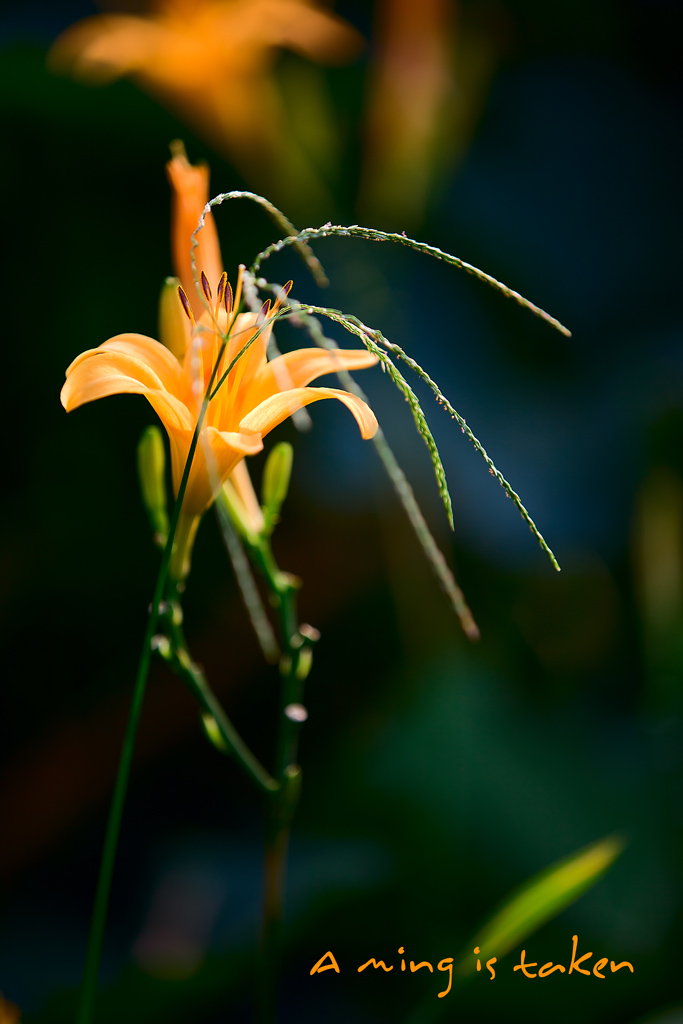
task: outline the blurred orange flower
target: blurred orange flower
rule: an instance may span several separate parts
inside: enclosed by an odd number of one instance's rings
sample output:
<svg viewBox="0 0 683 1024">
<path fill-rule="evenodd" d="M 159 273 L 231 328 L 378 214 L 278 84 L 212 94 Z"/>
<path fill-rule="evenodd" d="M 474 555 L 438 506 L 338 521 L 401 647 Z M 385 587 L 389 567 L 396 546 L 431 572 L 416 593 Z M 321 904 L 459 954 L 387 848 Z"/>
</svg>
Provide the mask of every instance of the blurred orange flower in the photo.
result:
<svg viewBox="0 0 683 1024">
<path fill-rule="evenodd" d="M 0 992 L 0 1024 L 20 1024 L 21 1013 L 19 1009 L 15 1004 L 5 1000 Z"/>
<path fill-rule="evenodd" d="M 327 64 L 344 63 L 357 54 L 363 39 L 354 28 L 312 0 L 160 0 L 147 16 L 103 14 L 76 23 L 57 39 L 49 56 L 52 66 L 96 85 L 127 76 L 189 123 L 191 127 L 229 155 L 250 182 L 279 185 L 269 173 L 277 165 L 278 178 L 313 174 L 287 128 L 287 116 L 273 72 L 278 48 L 286 48 L 312 60 Z"/>
<path fill-rule="evenodd" d="M 464 5 L 455 0 L 377 0 L 374 6 L 376 49 L 371 71 L 369 99 L 366 117 L 366 152 L 360 187 L 361 215 L 391 226 L 413 228 L 423 220 L 430 194 L 439 178 L 469 142 L 493 72 L 496 48 L 493 29 L 487 22 L 492 16 L 486 5 Z"/>
<path fill-rule="evenodd" d="M 220 274 L 215 306 L 206 276 L 206 300 L 201 304 L 185 255 L 190 249 L 190 235 L 207 200 L 208 170 L 191 166 L 183 154 L 177 154 L 167 167 L 174 190 L 174 247 L 179 259 L 181 277 L 192 299 L 186 301 L 193 323 L 186 352 L 181 360 L 159 341 L 137 334 L 121 334 L 78 356 L 68 368 L 60 399 L 67 411 L 111 394 L 131 393 L 144 394 L 163 423 L 170 439 L 174 488 L 177 493 L 205 392 L 225 334 L 230 335 L 216 377 L 217 381 L 248 341 L 253 342 L 233 367 L 216 397 L 211 402 L 203 423 L 185 495 L 182 513 L 189 521 L 201 515 L 242 459 L 263 449 L 262 437 L 295 411 L 318 400 L 336 398 L 350 409 L 365 439 L 374 436 L 378 423 L 367 404 L 352 394 L 339 389 L 306 386 L 315 378 L 335 371 L 368 368 L 378 359 L 366 350 L 298 349 L 267 361 L 268 341 L 284 291 L 271 310 L 267 304 L 260 314 L 239 311 L 242 281 L 241 270 L 234 299 L 221 265 L 217 236 L 210 215 L 197 250 L 197 264 Z M 177 294 L 173 314 L 179 322 L 186 316 Z"/>
</svg>

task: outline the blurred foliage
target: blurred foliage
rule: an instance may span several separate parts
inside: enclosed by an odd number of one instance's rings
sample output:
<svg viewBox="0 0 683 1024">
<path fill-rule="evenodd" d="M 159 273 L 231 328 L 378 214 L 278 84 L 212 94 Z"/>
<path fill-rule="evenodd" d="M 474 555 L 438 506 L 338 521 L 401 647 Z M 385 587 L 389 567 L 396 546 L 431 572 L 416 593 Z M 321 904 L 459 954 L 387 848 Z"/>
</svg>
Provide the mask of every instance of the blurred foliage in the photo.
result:
<svg viewBox="0 0 683 1024">
<path fill-rule="evenodd" d="M 433 998 L 448 1020 L 670 1024 L 680 1019 L 678 954 L 681 944 L 681 491 L 683 476 L 683 366 L 677 265 L 681 228 L 680 11 L 671 3 L 464 1 L 447 9 L 451 49 L 467 26 L 487 43 L 466 133 L 455 134 L 458 112 L 444 105 L 429 167 L 415 161 L 424 200 L 400 210 L 366 184 L 368 163 L 392 152 L 365 137 L 386 61 L 388 5 L 346 1 L 334 6 L 369 42 L 363 57 L 343 68 L 320 69 L 294 54 L 278 54 L 273 72 L 307 149 L 328 155 L 320 170 L 332 200 L 321 220 L 373 220 L 395 231 L 421 221 L 420 237 L 483 267 L 566 321 L 575 335 L 565 342 L 451 268 L 424 267 L 417 256 L 359 242 L 318 243 L 333 282 L 325 301 L 381 328 L 437 377 L 525 502 L 564 566 L 557 576 L 459 433 L 416 383 L 452 486 L 456 571 L 483 632 L 480 646 L 468 650 L 375 463 L 333 410 L 316 409 L 308 435 L 284 424 L 272 438 L 295 445 L 294 471 L 277 538 L 278 559 L 303 578 L 302 614 L 321 630 L 302 745 L 303 802 L 292 851 L 283 1021 L 397 1022 Z M 0 989 L 36 1024 L 68 1020 L 78 982 L 106 810 L 156 561 L 136 482 L 135 445 L 151 418 L 144 402 L 126 396 L 66 419 L 57 401 L 64 370 L 75 354 L 124 329 L 155 335 L 159 287 L 171 269 L 165 165 L 170 139 L 184 137 L 191 159 L 209 159 L 215 191 L 245 186 L 241 174 L 147 95 L 125 80 L 98 91 L 45 71 L 46 50 L 59 33 L 94 7 L 36 2 L 3 11 L 0 103 L 6 256 L 3 280 L 7 317 L 5 416 L 16 433 L 5 446 L 0 538 L 0 594 L 5 670 L 1 701 Z M 260 822 L 242 779 L 205 744 L 190 698 L 159 666 L 151 683 L 118 865 L 103 975 L 102 1020 L 219 1022 L 248 1020 L 260 883 Z M 510 891 L 570 852 L 613 832 L 628 838 L 625 852 L 598 885 L 538 932 L 533 945 L 547 960 L 566 961 L 570 938 L 636 968 L 605 980 L 552 976 L 541 986 L 506 969 L 489 985 L 486 973 L 439 1001 L 432 976 L 357 974 L 367 957 L 454 958 Z M 186 606 L 190 641 L 247 739 L 261 757 L 269 751 L 271 675 L 251 634 L 214 525 L 200 530 Z M 403 405 L 378 376 L 366 389 L 442 543 L 449 543 L 431 473 Z M 228 271 L 272 240 L 272 228 L 257 211 L 236 203 L 217 220 Z M 309 301 L 318 297 L 293 258 L 282 255 L 276 272 Z M 331 947 L 343 970 L 310 978 L 310 967 Z M 458 88 L 458 66 L 449 64 L 449 89 Z"/>
</svg>

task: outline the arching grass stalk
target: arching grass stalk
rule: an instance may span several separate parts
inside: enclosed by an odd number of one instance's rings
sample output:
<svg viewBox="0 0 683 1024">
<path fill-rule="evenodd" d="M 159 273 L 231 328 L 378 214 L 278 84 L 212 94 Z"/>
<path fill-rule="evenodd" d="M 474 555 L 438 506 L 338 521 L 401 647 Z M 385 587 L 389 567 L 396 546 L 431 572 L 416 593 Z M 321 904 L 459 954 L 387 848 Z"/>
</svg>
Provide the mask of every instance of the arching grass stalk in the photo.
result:
<svg viewBox="0 0 683 1024">
<path fill-rule="evenodd" d="M 330 284 L 323 267 L 305 240 L 299 240 L 297 229 L 282 212 L 264 197 L 249 191 L 233 191 L 217 195 L 207 203 L 200 217 L 198 224 L 191 237 L 191 264 L 193 276 L 200 298 L 205 301 L 198 277 L 196 263 L 196 249 L 198 245 L 198 233 L 203 229 L 207 214 L 211 212 L 212 207 L 220 205 L 226 201 L 242 198 L 250 200 L 265 209 L 277 227 L 284 231 L 298 252 L 318 286 L 325 287 Z"/>
<path fill-rule="evenodd" d="M 295 232 L 271 245 L 257 255 L 249 270 L 252 275 L 257 275 L 262 263 L 273 255 L 288 246 L 293 246 L 298 249 L 312 239 L 335 236 L 360 238 L 377 242 L 392 242 L 403 245 L 465 271 L 514 301 L 556 329 L 567 337 L 571 337 L 571 332 L 555 318 L 516 291 L 475 266 L 436 247 L 410 238 L 404 234 L 390 233 L 357 225 L 344 226 L 328 224 L 318 228 L 308 228 L 299 232 Z"/>
<path fill-rule="evenodd" d="M 78 1009 L 77 1024 L 91 1024 L 93 1019 L 102 949 L 115 860 L 135 744 L 152 656 L 152 644 L 160 618 L 160 607 L 165 594 L 182 505 L 203 422 L 211 399 L 215 378 L 229 338 L 229 333 L 223 339 L 202 403 L 188 453 L 171 519 L 154 591 L 141 651 L 107 825 L 86 952 Z M 247 343 L 233 362 L 249 347 Z"/>
<path fill-rule="evenodd" d="M 477 641 L 481 635 L 473 615 L 466 601 L 464 594 L 429 528 L 416 499 L 412 488 L 387 441 L 380 427 L 371 441 L 374 446 L 427 560 L 449 600 L 463 630 L 470 640 Z M 315 308 L 301 305 L 289 296 L 292 323 L 300 322 L 317 345 L 331 351 L 338 347 L 336 342 L 326 336 L 319 321 L 306 310 Z M 348 371 L 340 370 L 337 375 L 343 387 L 366 401 L 366 395 Z"/>
</svg>

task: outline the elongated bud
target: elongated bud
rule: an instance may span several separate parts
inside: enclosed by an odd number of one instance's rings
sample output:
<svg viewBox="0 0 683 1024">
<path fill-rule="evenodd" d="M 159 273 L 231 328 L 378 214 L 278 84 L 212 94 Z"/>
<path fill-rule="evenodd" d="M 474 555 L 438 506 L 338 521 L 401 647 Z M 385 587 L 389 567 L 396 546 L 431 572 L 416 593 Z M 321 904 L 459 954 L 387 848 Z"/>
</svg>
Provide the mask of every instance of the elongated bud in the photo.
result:
<svg viewBox="0 0 683 1024">
<path fill-rule="evenodd" d="M 273 447 L 267 459 L 264 469 L 262 485 L 262 500 L 267 532 L 270 533 L 279 520 L 280 510 L 287 496 L 291 475 L 293 459 L 293 450 L 292 445 L 286 442 L 281 442 Z"/>
<path fill-rule="evenodd" d="M 179 298 L 178 290 L 179 280 L 174 277 L 167 277 L 161 290 L 159 304 L 159 341 L 175 355 L 178 360 L 182 362 L 190 337 L 191 332 Z"/>
<path fill-rule="evenodd" d="M 163 548 L 167 540 L 169 528 L 165 474 L 166 457 L 162 434 L 157 426 L 148 426 L 143 432 L 137 447 L 137 462 L 142 498 L 152 529 L 154 542 L 158 547 Z"/>
</svg>

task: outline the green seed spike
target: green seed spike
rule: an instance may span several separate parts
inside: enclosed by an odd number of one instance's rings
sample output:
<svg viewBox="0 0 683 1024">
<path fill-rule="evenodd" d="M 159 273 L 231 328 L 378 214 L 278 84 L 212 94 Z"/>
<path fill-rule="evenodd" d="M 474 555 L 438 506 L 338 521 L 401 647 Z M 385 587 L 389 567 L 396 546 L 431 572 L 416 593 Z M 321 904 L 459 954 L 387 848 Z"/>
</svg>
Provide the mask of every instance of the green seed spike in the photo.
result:
<svg viewBox="0 0 683 1024">
<path fill-rule="evenodd" d="M 352 333 L 361 338 L 371 351 L 376 351 L 375 341 L 380 343 L 387 350 L 395 354 L 403 361 L 428 385 L 435 395 L 437 402 L 443 406 L 456 421 L 475 448 L 483 458 L 491 473 L 514 504 L 542 549 L 548 556 L 554 568 L 559 572 L 561 568 L 553 552 L 545 540 L 517 493 L 497 468 L 485 449 L 469 427 L 466 421 L 443 394 L 438 386 L 422 367 L 399 346 L 388 341 L 379 330 L 368 327 L 355 317 L 338 311 L 316 307 L 305 307 L 312 312 L 320 313 L 339 323 Z"/>
<path fill-rule="evenodd" d="M 426 557 L 442 587 L 448 597 L 465 633 L 470 640 L 477 641 L 480 637 L 480 632 L 462 591 L 429 529 L 412 489 L 381 429 L 379 428 L 372 441 Z M 338 347 L 334 341 L 326 337 L 318 320 L 307 312 L 313 307 L 303 306 L 294 300 L 290 300 L 292 314 L 296 316 L 316 344 L 325 349 L 333 350 Z M 343 387 L 366 402 L 368 398 L 349 373 L 342 370 L 337 375 Z M 329 311 L 322 310 L 323 315 Z"/>
<path fill-rule="evenodd" d="M 362 340 L 368 350 L 377 356 L 392 381 L 403 394 L 410 406 L 416 426 L 428 449 L 435 473 L 439 493 L 446 511 L 450 528 L 454 529 L 452 505 L 444 468 L 434 439 L 416 395 L 391 359 L 374 342 L 370 333 L 358 326 L 360 322 L 337 311 L 315 306 L 304 306 L 309 312 L 328 317 Z"/>
<path fill-rule="evenodd" d="M 196 250 L 198 243 L 197 236 L 204 226 L 207 213 L 211 212 L 212 208 L 232 199 L 247 199 L 261 206 L 268 214 L 279 230 L 285 232 L 290 238 L 290 242 L 296 249 L 318 286 L 327 287 L 329 281 L 321 264 L 308 244 L 296 238 L 297 232 L 295 227 L 284 214 L 264 197 L 249 191 L 234 191 L 227 193 L 222 193 L 210 200 L 205 206 L 191 240 L 191 264 L 194 280 L 198 282 L 196 262 Z"/>
<path fill-rule="evenodd" d="M 555 318 L 511 288 L 485 272 L 461 259 L 428 244 L 414 240 L 403 234 L 382 232 L 378 230 L 357 225 L 345 226 L 328 224 L 318 228 L 309 228 L 281 239 L 258 254 L 250 269 L 255 276 L 264 261 L 287 246 L 299 247 L 308 244 L 308 240 L 332 236 L 354 237 L 377 242 L 394 242 L 435 258 L 461 269 L 484 282 L 532 313 L 566 336 L 571 338 L 571 332 Z"/>
</svg>

